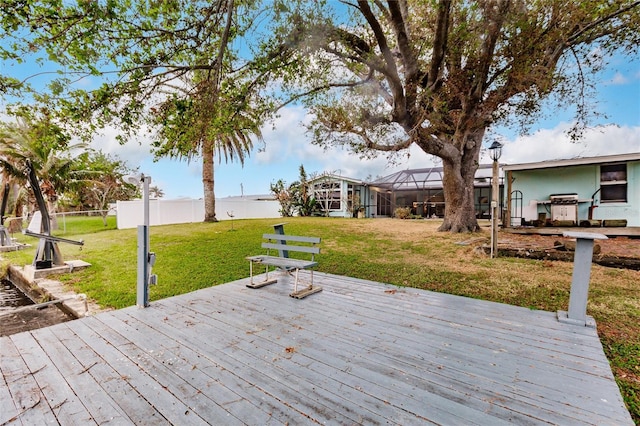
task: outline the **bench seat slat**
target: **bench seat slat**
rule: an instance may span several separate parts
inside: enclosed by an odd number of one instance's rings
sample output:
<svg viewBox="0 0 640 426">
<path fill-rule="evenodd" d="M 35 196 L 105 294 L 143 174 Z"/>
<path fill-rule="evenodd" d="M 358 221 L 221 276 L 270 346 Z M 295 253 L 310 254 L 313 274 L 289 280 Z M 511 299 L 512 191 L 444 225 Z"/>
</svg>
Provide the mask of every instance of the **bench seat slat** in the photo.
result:
<svg viewBox="0 0 640 426">
<path fill-rule="evenodd" d="M 287 241 L 306 243 L 314 244 L 318 244 L 321 242 L 321 238 L 317 237 L 312 237 L 291 235 L 269 234 L 263 234 L 263 238 L 268 240 Z"/>
<path fill-rule="evenodd" d="M 322 240 L 318 237 L 311 237 L 290 235 L 274 234 L 263 234 L 264 241 L 261 245 L 263 249 L 267 249 L 267 254 L 271 250 L 280 250 L 280 256 L 263 255 L 249 256 L 245 258 L 250 261 L 250 282 L 246 287 L 255 288 L 259 288 L 277 282 L 277 279 L 269 279 L 269 271 L 270 267 L 275 267 L 290 272 L 295 272 L 294 291 L 289 296 L 300 299 L 323 290 L 321 287 L 313 285 L 313 270 L 318 264 L 314 258 L 315 254 L 320 254 L 320 248 L 317 244 Z M 299 275 L 299 271 L 307 269 L 310 270 L 310 285 L 306 288 L 298 291 Z M 254 282 L 253 267 L 254 264 L 260 264 L 265 266 L 265 279 L 261 282 Z M 307 253 L 311 254 L 311 260 L 307 260 L 285 257 L 285 252 L 292 252 Z M 287 245 L 287 241 L 294 243 Z"/>
<path fill-rule="evenodd" d="M 262 248 L 268 249 L 293 251 L 309 253 L 316 254 L 320 254 L 320 247 L 314 246 L 300 246 L 283 244 L 271 243 L 262 243 Z"/>
<path fill-rule="evenodd" d="M 283 258 L 275 256 L 260 255 L 256 256 L 251 256 L 246 258 L 253 262 L 272 266 L 277 267 L 284 269 L 306 269 L 311 268 L 317 266 L 318 262 L 312 261 L 303 260 L 287 258 Z"/>
</svg>

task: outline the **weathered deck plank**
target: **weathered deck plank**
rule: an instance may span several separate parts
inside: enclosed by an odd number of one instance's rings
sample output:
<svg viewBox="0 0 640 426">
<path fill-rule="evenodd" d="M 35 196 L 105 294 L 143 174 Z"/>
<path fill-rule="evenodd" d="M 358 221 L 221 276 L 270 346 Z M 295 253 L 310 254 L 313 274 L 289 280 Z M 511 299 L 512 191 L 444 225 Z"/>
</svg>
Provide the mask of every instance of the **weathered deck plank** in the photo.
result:
<svg viewBox="0 0 640 426">
<path fill-rule="evenodd" d="M 42 395 L 42 404 L 48 406 L 59 423 L 66 424 L 96 424 L 91 417 L 76 394 L 80 389 L 74 391 L 68 384 L 39 344 L 35 336 L 27 332 L 18 334 L 12 336 L 12 340 L 35 380 Z"/>
<path fill-rule="evenodd" d="M 74 330 L 64 327 L 50 328 L 51 332 L 69 351 L 75 358 L 78 364 L 75 374 L 91 376 L 96 385 L 91 389 L 83 389 L 83 391 L 95 394 L 100 394 L 111 397 L 106 403 L 112 408 L 110 422 L 121 424 L 133 423 L 140 424 L 163 424 L 163 419 L 159 419 L 157 413 L 152 406 L 139 399 L 139 395 L 131 385 L 118 374 L 102 357 L 100 353 L 96 351 L 96 347 L 88 344 L 82 339 L 83 331 L 89 331 L 89 336 L 96 339 L 98 335 L 92 334 L 85 324 L 77 324 Z"/>
<path fill-rule="evenodd" d="M 444 375 L 451 374 L 452 368 L 457 362 L 461 366 L 454 372 L 452 380 L 452 389 L 457 393 L 465 392 L 469 395 L 474 395 L 470 400 L 466 399 L 464 404 L 468 405 L 479 393 L 478 389 L 484 387 L 479 385 L 478 380 L 483 379 L 489 380 L 485 387 L 490 389 L 491 396 L 487 399 L 497 398 L 497 391 L 502 377 L 500 372 L 494 366 L 499 360 L 483 360 L 466 355 L 473 350 L 473 345 L 468 345 L 459 340 L 474 338 L 474 336 L 444 336 L 452 343 L 445 343 L 443 348 L 435 347 L 430 348 L 423 337 L 422 343 L 416 341 L 417 346 L 412 348 L 405 345 L 411 340 L 405 336 L 384 336 L 385 329 L 392 329 L 388 323 L 373 324 L 369 323 L 360 327 L 365 331 L 370 330 L 379 333 L 378 336 L 370 335 L 366 339 L 375 343 L 359 348 L 368 352 L 366 360 L 371 361 L 376 359 L 380 355 L 380 359 L 377 366 L 368 368 L 377 372 L 385 371 L 380 377 L 375 377 L 375 384 L 385 383 L 385 378 L 391 378 L 399 375 L 407 375 L 406 380 L 413 378 L 410 374 L 402 370 L 389 369 L 388 365 L 398 364 L 404 355 L 402 351 L 395 353 L 391 347 L 380 347 L 376 342 L 402 341 L 405 349 L 413 354 L 418 353 L 422 355 L 406 365 L 406 370 L 420 372 L 422 366 L 430 362 L 427 358 L 431 354 L 435 360 L 444 356 L 448 361 L 433 363 L 429 368 L 442 371 L 435 380 L 434 385 L 441 390 Z M 479 338 L 477 347 L 485 346 L 492 358 L 515 356 L 527 356 L 527 353 L 514 354 L 496 349 L 492 342 L 485 343 Z M 340 353 L 334 354 L 327 354 L 327 359 L 339 359 L 347 353 L 350 346 L 358 344 L 352 340 L 353 335 L 347 332 L 340 346 Z M 530 362 L 529 369 L 523 370 L 520 374 L 519 380 L 526 386 L 527 381 L 531 381 L 536 389 L 535 380 L 538 373 L 535 365 Z M 554 388 L 537 388 L 537 393 L 531 394 L 528 398 L 547 395 L 558 390 Z M 231 303 L 231 306 L 238 306 L 242 299 L 233 299 L 234 295 L 229 295 L 218 303 Z M 326 305 L 323 310 L 327 314 L 327 320 L 321 328 L 326 332 L 331 325 L 331 313 Z M 338 324 L 329 331 L 337 339 L 344 328 L 344 324 Z M 556 397 L 566 399 L 566 391 L 582 392 L 582 383 L 579 388 L 568 390 L 566 386 Z M 428 371 L 424 371 L 415 379 L 419 382 L 423 382 Z M 298 323 L 289 324 L 290 328 L 295 331 L 297 326 L 300 330 L 300 317 Z M 267 318 L 255 319 L 258 323 L 269 319 L 268 307 L 265 311 Z M 509 401 L 508 412 L 513 412 L 514 401 Z M 196 305 L 199 309 L 207 305 L 205 301 Z M 467 380 L 468 390 L 461 386 Z M 416 327 L 402 327 L 403 330 L 413 328 L 415 333 Z M 485 363 L 484 367 L 476 368 L 477 364 Z M 559 383 L 564 382 L 563 377 L 557 377 Z M 268 296 L 264 296 L 261 303 L 265 303 Z M 330 366 L 329 370 L 343 367 Z M 492 409 L 496 410 L 497 403 L 493 403 Z M 512 389 L 506 388 L 504 392 L 510 392 Z M 420 336 L 426 335 L 418 330 Z M 448 368 L 442 372 L 446 363 Z M 448 395 L 452 400 L 456 396 Z M 461 399 L 469 396 L 460 395 Z M 482 405 L 482 410 L 489 408 Z M 436 349 L 436 353 L 432 353 L 432 349 Z M 416 319 L 412 324 L 419 323 Z M 592 366 L 586 371 L 591 372 Z M 539 368 L 545 368 L 543 363 Z M 448 347 L 455 345 L 455 349 Z M 522 397 L 527 399 L 527 394 Z M 340 311 L 333 313 L 338 315 Z M 356 374 L 352 370 L 351 375 Z M 573 382 L 569 382 L 569 388 Z M 279 322 L 285 321 L 281 318 Z M 429 333 L 434 330 L 430 328 Z M 408 393 L 404 396 L 410 397 Z M 447 323 L 448 328 L 452 327 Z M 370 319 L 375 322 L 375 318 Z M 537 398 L 534 403 L 538 403 Z M 393 391 L 398 392 L 397 388 Z"/>
<path fill-rule="evenodd" d="M 315 281 L 326 290 L 302 300 L 290 299 L 291 281 L 282 276 L 277 284 L 256 290 L 245 287 L 247 279 L 155 302 L 147 309 L 129 308 L 26 333 L 0 338 L 0 369 L 5 380 L 0 382 L 1 410 L 0 423 L 31 424 L 57 421 L 63 424 L 87 423 L 148 424 L 428 424 L 631 424 L 595 330 L 559 323 L 552 313 L 330 275 L 315 272 Z"/>
<path fill-rule="evenodd" d="M 3 409 L 0 413 L 0 424 L 10 423 L 15 420 L 19 425 L 21 420 L 23 424 L 48 424 L 55 421 L 55 417 L 46 406 L 40 391 L 38 385 L 12 341 L 5 339 L 0 346 L 0 370 L 4 379 L 4 393 L 9 393 L 13 401 L 13 412 L 11 405 L 3 402 Z"/>
<path fill-rule="evenodd" d="M 395 351 L 383 342 L 390 340 L 385 336 L 363 335 L 359 338 L 369 342 L 364 344 L 353 340 L 351 335 L 345 334 L 340 326 L 333 326 L 328 322 L 323 325 L 323 331 L 332 335 L 340 344 L 336 353 L 324 348 L 305 347 L 305 353 L 317 363 L 321 363 L 320 371 L 341 371 L 346 368 L 352 368 L 351 363 L 356 363 L 359 353 L 367 353 L 366 359 L 357 363 L 367 371 L 366 377 L 359 377 L 369 382 L 368 386 L 380 387 L 387 385 L 386 391 L 403 392 L 404 396 L 409 399 L 415 395 L 415 387 L 423 386 L 430 387 L 432 393 L 443 392 L 448 400 L 464 400 L 466 406 L 470 406 L 477 399 L 486 401 L 496 397 L 500 391 L 500 375 L 492 380 L 489 376 L 495 375 L 494 369 L 489 362 L 486 368 L 474 368 L 479 360 L 461 356 L 458 350 L 452 351 L 446 343 L 443 351 L 436 347 L 440 355 L 431 354 L 434 350 L 426 345 L 421 347 L 416 343 L 411 346 L 403 345 L 404 349 L 412 352 L 409 356 L 403 351 Z M 402 376 L 413 388 L 402 390 L 392 378 Z M 463 359 L 461 367 L 455 368 L 452 364 L 455 358 Z M 445 363 L 437 360 L 443 356 L 447 359 L 447 369 L 444 368 Z M 439 371 L 437 375 L 426 376 L 426 371 Z M 479 379 L 486 379 L 488 386 L 480 386 Z M 353 371 L 346 379 L 353 379 L 357 372 Z M 513 411 L 514 402 L 510 401 L 509 411 Z M 486 396 L 481 390 L 485 387 L 489 389 Z M 504 392 L 512 392 L 511 388 L 505 386 Z M 488 408 L 484 403 L 478 409 L 484 410 Z M 548 393 L 549 389 L 544 389 L 538 392 Z M 452 336 L 452 341 L 457 340 L 456 336 Z M 397 337 L 393 335 L 393 340 L 398 341 Z M 419 405 L 424 401 L 417 400 Z M 375 327 L 376 331 L 383 328 Z M 414 355 L 420 353 L 419 358 Z M 305 340 L 305 345 L 310 344 Z M 520 379 L 526 380 L 527 376 Z M 370 327 L 362 327 L 366 330 Z"/>
</svg>

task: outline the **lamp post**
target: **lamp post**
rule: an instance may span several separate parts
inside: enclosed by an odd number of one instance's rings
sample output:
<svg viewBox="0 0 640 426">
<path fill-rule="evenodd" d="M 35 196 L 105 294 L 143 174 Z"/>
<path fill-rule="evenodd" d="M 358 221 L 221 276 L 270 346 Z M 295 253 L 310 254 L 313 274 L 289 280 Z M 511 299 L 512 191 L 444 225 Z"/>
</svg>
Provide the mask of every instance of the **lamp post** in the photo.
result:
<svg viewBox="0 0 640 426">
<path fill-rule="evenodd" d="M 499 205 L 498 198 L 499 185 L 498 166 L 499 168 L 498 160 L 500 159 L 502 152 L 502 144 L 496 141 L 495 140 L 488 149 L 493 163 L 492 188 L 491 215 L 491 258 L 497 257 L 498 225 L 498 209 Z"/>
<path fill-rule="evenodd" d="M 131 184 L 138 186 L 141 182 L 143 185 L 143 225 L 138 225 L 138 238 L 137 261 L 138 265 L 137 274 L 137 306 L 143 308 L 149 306 L 149 284 L 157 284 L 157 275 L 151 274 L 151 270 L 155 263 L 156 254 L 149 251 L 150 247 L 150 241 L 149 230 L 150 226 L 149 201 L 149 189 L 151 181 L 151 177 L 140 173 L 139 175 L 127 176 L 126 181 Z"/>
</svg>

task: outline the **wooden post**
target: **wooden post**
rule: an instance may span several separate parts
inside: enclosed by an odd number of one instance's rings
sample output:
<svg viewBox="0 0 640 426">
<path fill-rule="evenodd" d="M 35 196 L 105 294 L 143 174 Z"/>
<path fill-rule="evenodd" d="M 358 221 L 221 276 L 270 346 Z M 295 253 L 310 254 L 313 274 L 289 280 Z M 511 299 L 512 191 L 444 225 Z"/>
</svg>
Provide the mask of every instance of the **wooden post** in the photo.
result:
<svg viewBox="0 0 640 426">
<path fill-rule="evenodd" d="M 503 186 L 507 192 L 506 196 L 507 198 L 506 205 L 504 209 L 505 215 L 503 222 L 503 228 L 512 228 L 511 219 L 511 212 L 512 196 L 511 192 L 512 184 L 512 171 L 507 171 L 505 176 L 506 180 L 506 188 L 503 182 Z"/>
<path fill-rule="evenodd" d="M 563 236 L 571 238 L 576 238 L 576 248 L 574 258 L 574 265 L 570 295 L 569 308 L 568 312 L 562 311 L 558 311 L 558 320 L 562 322 L 578 325 L 595 327 L 595 323 L 592 318 L 588 318 L 586 314 L 591 265 L 593 256 L 594 239 L 609 239 L 604 235 L 595 233 L 581 232 L 564 232 Z"/>
<path fill-rule="evenodd" d="M 492 191 L 492 203 L 491 201 L 492 216 L 491 221 L 492 219 L 492 246 L 491 253 L 493 258 L 498 257 L 498 252 L 497 248 L 498 242 L 498 219 L 499 201 L 498 194 L 499 190 L 498 171 L 498 161 L 494 159 L 493 164 Z"/>
</svg>

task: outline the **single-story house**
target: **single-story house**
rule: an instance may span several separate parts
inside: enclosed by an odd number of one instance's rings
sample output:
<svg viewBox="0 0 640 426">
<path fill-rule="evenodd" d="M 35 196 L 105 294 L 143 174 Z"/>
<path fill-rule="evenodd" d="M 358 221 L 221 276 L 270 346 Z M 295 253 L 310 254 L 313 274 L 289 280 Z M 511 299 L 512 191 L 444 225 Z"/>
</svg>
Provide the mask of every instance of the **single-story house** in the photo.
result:
<svg viewBox="0 0 640 426">
<path fill-rule="evenodd" d="M 430 218 L 444 216 L 445 204 L 443 189 L 443 167 L 438 167 L 403 170 L 381 178 L 369 183 L 370 193 L 370 199 L 375 202 L 372 206 L 371 211 L 376 217 L 392 216 L 395 209 L 399 207 L 409 207 L 414 215 Z M 492 168 L 491 164 L 479 165 L 475 175 L 474 187 L 475 191 L 475 211 L 478 218 L 490 218 Z M 500 191 L 502 191 L 502 185 L 500 181 Z"/>
<path fill-rule="evenodd" d="M 623 219 L 627 221 L 627 226 L 640 226 L 640 152 L 637 153 L 547 161 L 523 164 L 501 165 L 507 181 L 507 207 L 505 221 L 506 225 L 516 226 L 529 221 L 542 221 L 547 219 L 579 223 L 585 220 L 602 220 Z"/>
<path fill-rule="evenodd" d="M 321 210 L 326 216 L 335 217 L 351 217 L 362 216 L 371 217 L 372 213 L 371 197 L 368 186 L 365 182 L 359 180 L 328 173 L 324 173 L 319 176 L 309 180 L 308 185 Z"/>
</svg>

